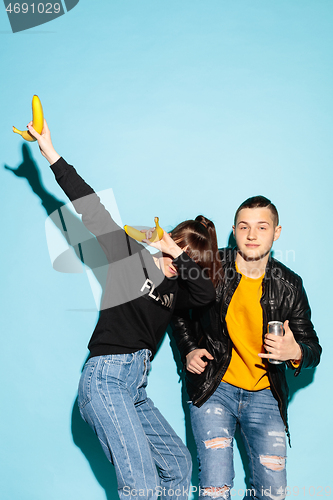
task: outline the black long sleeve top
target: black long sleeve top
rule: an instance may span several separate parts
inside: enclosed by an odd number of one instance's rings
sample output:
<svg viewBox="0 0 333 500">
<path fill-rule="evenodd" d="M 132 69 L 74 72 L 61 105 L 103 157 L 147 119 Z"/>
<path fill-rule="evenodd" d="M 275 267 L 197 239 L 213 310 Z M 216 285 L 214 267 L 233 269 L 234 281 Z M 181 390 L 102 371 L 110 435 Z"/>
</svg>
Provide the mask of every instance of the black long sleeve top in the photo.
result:
<svg viewBox="0 0 333 500">
<path fill-rule="evenodd" d="M 98 321 L 89 343 L 90 357 L 102 355 L 130 353 L 147 347 L 152 353 L 152 357 L 156 352 L 156 347 L 163 335 L 175 309 L 191 308 L 204 305 L 215 299 L 215 291 L 211 281 L 200 267 L 184 252 L 173 261 L 179 272 L 179 277 L 168 279 L 156 265 L 149 251 L 136 241 L 126 235 L 125 231 L 117 225 L 94 191 L 62 157 L 51 168 L 58 183 L 73 204 L 77 213 L 82 214 L 82 221 L 89 231 L 95 235 L 105 254 L 108 262 L 108 273 Z"/>
</svg>

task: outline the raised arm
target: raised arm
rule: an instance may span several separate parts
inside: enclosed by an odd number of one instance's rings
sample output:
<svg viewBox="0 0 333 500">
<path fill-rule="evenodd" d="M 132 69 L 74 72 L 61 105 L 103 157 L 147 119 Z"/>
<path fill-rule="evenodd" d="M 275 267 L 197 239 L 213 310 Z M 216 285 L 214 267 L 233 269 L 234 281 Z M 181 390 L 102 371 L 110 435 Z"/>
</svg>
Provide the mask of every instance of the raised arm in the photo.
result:
<svg viewBox="0 0 333 500">
<path fill-rule="evenodd" d="M 177 267 L 179 275 L 179 289 L 176 302 L 176 310 L 187 308 L 201 307 L 215 300 L 215 289 L 212 282 L 203 269 L 197 264 L 183 251 L 173 262 Z"/>
<path fill-rule="evenodd" d="M 58 183 L 73 204 L 76 212 L 82 215 L 82 221 L 89 231 L 96 236 L 106 255 L 109 262 L 123 258 L 124 255 L 128 254 L 128 245 L 125 233 L 115 222 L 100 200 L 100 199 L 91 187 L 82 179 L 73 166 L 69 165 L 55 150 L 52 143 L 50 131 L 44 119 L 44 128 L 40 135 L 33 129 L 31 121 L 28 125 L 29 132 L 37 139 L 41 153 L 48 161 Z M 136 242 L 131 241 L 132 253 L 142 249 L 141 245 L 135 248 Z"/>
<path fill-rule="evenodd" d="M 27 127 L 32 136 L 37 140 L 41 153 L 47 160 L 51 165 L 57 161 L 61 157 L 55 150 L 52 143 L 50 131 L 47 124 L 46 120 L 44 118 L 44 126 L 41 134 L 38 134 L 32 125 L 32 120 L 27 126 Z"/>
</svg>

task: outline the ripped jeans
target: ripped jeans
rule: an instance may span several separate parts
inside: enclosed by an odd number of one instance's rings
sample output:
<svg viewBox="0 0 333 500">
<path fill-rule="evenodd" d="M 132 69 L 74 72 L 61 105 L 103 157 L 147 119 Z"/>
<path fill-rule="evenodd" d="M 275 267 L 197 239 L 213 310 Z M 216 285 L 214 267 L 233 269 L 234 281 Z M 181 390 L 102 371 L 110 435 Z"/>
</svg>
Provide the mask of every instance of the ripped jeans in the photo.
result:
<svg viewBox="0 0 333 500">
<path fill-rule="evenodd" d="M 190 403 L 191 422 L 198 453 L 200 488 L 199 498 L 227 499 L 232 498 L 235 494 L 232 489 L 234 476 L 233 453 L 233 440 L 237 423 L 240 427 L 241 435 L 247 452 L 250 474 L 251 489 L 246 490 L 244 499 L 269 500 L 281 500 L 285 499 L 286 483 L 286 441 L 284 425 L 278 408 L 278 404 L 269 389 L 252 392 L 221 382 L 218 388 L 208 400 L 199 408 Z"/>
<path fill-rule="evenodd" d="M 114 464 L 118 483 L 118 494 L 121 499 L 137 500 L 164 498 L 171 500 L 187 500 L 192 466 L 190 453 L 177 435 L 146 394 L 147 376 L 150 366 L 150 350 L 144 349 L 133 353 L 97 356 L 89 359 L 85 365 L 80 381 L 78 402 L 82 418 L 89 424 L 96 434 L 109 461 Z"/>
</svg>

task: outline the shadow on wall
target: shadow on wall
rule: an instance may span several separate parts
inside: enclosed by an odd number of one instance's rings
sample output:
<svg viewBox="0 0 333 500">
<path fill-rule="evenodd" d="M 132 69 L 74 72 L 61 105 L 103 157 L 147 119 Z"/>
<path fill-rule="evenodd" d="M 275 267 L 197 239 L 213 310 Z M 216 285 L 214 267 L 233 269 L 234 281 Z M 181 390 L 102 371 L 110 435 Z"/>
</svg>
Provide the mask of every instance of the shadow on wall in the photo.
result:
<svg viewBox="0 0 333 500">
<path fill-rule="evenodd" d="M 198 487 L 199 482 L 198 477 L 199 470 L 198 469 L 196 446 L 191 426 L 189 406 L 188 404 L 189 398 L 186 390 L 185 381 L 185 374 L 183 370 L 183 365 L 180 354 L 175 341 L 172 334 L 172 328 L 168 326 L 167 333 L 170 339 L 170 345 L 172 350 L 173 356 L 177 369 L 177 373 L 182 384 L 181 393 L 181 401 L 183 409 L 185 420 L 186 441 L 186 445 L 190 452 L 192 459 L 193 466 L 191 482 L 193 486 Z M 198 498 L 198 494 L 194 494 L 194 499 L 196 500 Z"/>
<path fill-rule="evenodd" d="M 22 144 L 22 151 L 23 161 L 16 169 L 4 164 L 5 169 L 14 173 L 19 178 L 26 179 L 31 189 L 40 199 L 42 205 L 48 216 L 56 213 L 57 217 L 49 218 L 60 231 L 59 238 L 63 237 L 71 248 L 73 248 L 76 255 L 78 265 L 80 261 L 90 268 L 104 292 L 106 274 L 107 260 L 105 255 L 95 237 L 86 229 L 81 220 L 76 214 L 69 210 L 66 204 L 47 191 L 42 182 L 41 175 L 36 163 L 33 159 L 30 149 L 26 144 Z M 71 265 L 73 261 L 70 259 L 66 263 L 66 252 L 53 262 L 53 266 L 58 271 L 68 273 L 83 272 L 82 267 L 75 265 Z M 82 236 L 82 242 L 71 246 L 69 234 L 67 230 L 66 223 L 70 228 L 73 233 L 80 232 Z M 64 256 L 63 263 L 59 262 Z"/>
<path fill-rule="evenodd" d="M 81 417 L 76 397 L 72 412 L 71 428 L 74 442 L 76 446 L 78 446 L 88 461 L 92 471 L 100 485 L 104 488 L 107 500 L 114 500 L 117 496 L 117 480 L 114 467 L 112 466 L 105 455 L 97 437 L 89 426 Z"/>
<path fill-rule="evenodd" d="M 231 248 L 232 249 L 236 247 L 236 241 L 234 237 L 232 230 L 229 236 L 228 243 L 228 248 Z"/>
<path fill-rule="evenodd" d="M 40 199 L 42 205 L 46 211 L 47 215 L 49 215 L 64 205 L 64 203 L 53 196 L 51 193 L 47 192 L 42 183 L 40 172 L 36 164 L 31 155 L 30 148 L 26 144 L 22 144 L 22 161 L 18 167 L 14 168 L 4 165 L 4 168 L 14 173 L 19 178 L 26 179 L 28 182 L 32 190 Z"/>
</svg>

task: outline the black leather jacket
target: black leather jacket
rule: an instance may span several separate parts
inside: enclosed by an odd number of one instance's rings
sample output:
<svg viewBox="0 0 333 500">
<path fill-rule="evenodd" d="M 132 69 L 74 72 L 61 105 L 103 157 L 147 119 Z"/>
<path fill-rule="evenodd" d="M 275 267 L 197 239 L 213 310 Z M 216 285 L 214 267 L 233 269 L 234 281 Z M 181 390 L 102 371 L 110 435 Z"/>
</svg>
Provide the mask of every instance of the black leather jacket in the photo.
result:
<svg viewBox="0 0 333 500">
<path fill-rule="evenodd" d="M 215 359 L 209 360 L 204 372 L 198 375 L 186 371 L 186 385 L 188 394 L 193 404 L 199 407 L 211 396 L 220 383 L 226 371 L 231 359 L 232 344 L 225 321 L 227 310 L 233 295 L 241 279 L 241 275 L 236 271 L 235 264 L 236 251 L 228 248 L 219 251 L 224 269 L 224 280 L 216 291 L 216 301 L 205 308 L 190 311 L 182 311 L 182 316 L 174 316 L 173 321 L 173 329 L 175 340 L 184 362 L 187 354 L 196 348 L 206 348 Z M 302 369 L 314 367 L 319 363 L 321 351 L 318 339 L 311 320 L 311 312 L 306 294 L 300 277 L 281 263 L 270 257 L 266 269 L 262 285 L 262 293 L 261 304 L 263 311 L 263 337 L 267 330 L 267 322 L 275 320 L 283 322 L 288 319 L 290 328 L 302 351 L 302 360 L 295 372 L 296 377 Z M 288 437 L 287 409 L 288 397 L 289 392 L 285 374 L 286 365 L 292 368 L 292 364 L 287 362 L 276 365 L 267 363 L 268 374 L 271 390 L 278 403 L 281 415 L 283 419 Z"/>
</svg>

